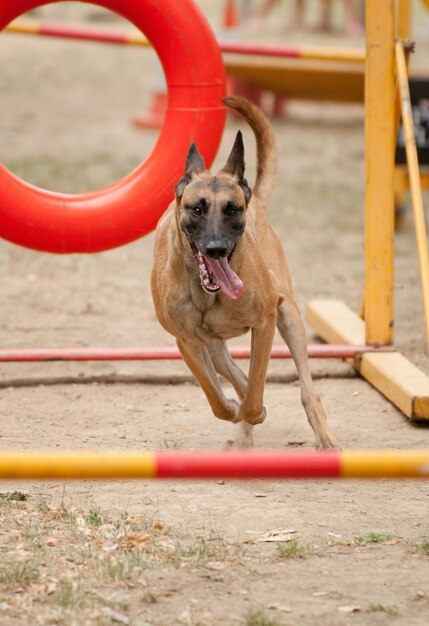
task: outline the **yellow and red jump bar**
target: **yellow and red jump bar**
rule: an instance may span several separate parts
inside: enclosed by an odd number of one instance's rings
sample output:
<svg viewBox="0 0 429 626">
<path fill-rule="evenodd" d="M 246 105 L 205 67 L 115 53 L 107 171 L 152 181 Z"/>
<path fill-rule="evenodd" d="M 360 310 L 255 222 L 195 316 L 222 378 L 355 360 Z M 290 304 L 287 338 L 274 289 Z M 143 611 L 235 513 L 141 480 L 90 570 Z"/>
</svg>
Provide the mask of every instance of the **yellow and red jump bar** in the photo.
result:
<svg viewBox="0 0 429 626">
<path fill-rule="evenodd" d="M 5 28 L 6 32 L 21 34 L 45 36 L 115 44 L 144 46 L 149 48 L 150 42 L 139 32 L 126 32 L 114 30 L 89 28 L 85 26 L 71 26 L 63 24 L 44 23 L 33 20 L 26 20 L 20 19 L 11 23 Z M 224 53 L 264 56 L 282 58 L 294 58 L 312 60 L 337 61 L 362 64 L 365 60 L 365 51 L 351 48 L 326 48 L 315 46 L 291 46 L 264 44 L 252 42 L 230 41 L 219 41 L 219 48 Z"/>
<path fill-rule="evenodd" d="M 36 451 L 27 452 L 11 451 L 0 451 L 0 479 L 36 480 L 41 479 L 67 480 L 96 479 L 192 479 L 196 480 L 219 479 L 412 479 L 429 477 L 429 450 L 312 451 L 286 452 L 276 450 L 254 451 L 227 451 L 223 452 L 203 451 L 176 451 L 154 452 L 137 451 L 114 452 L 66 451 L 62 452 Z"/>
</svg>

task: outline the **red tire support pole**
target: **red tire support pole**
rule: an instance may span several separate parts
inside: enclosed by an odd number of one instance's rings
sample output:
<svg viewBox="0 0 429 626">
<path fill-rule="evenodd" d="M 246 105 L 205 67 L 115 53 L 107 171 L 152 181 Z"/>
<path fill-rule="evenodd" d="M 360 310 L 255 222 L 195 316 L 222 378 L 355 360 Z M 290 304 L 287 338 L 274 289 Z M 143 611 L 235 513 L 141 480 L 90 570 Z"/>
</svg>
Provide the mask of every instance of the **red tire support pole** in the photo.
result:
<svg viewBox="0 0 429 626">
<path fill-rule="evenodd" d="M 36 362 L 59 361 L 131 361 L 136 360 L 141 361 L 150 360 L 181 360 L 182 356 L 176 347 L 163 347 L 135 348 L 93 348 L 43 349 L 0 349 L 0 362 Z M 317 344 L 308 346 L 308 357 L 313 358 L 337 358 L 341 359 L 352 358 L 365 352 L 392 351 L 388 348 L 377 348 L 373 346 L 357 345 L 337 345 Z M 290 350 L 284 345 L 273 345 L 271 359 L 286 359 L 291 358 Z M 231 346 L 230 353 L 233 358 L 240 359 L 248 359 L 250 355 L 250 348 L 245 346 Z"/>
</svg>

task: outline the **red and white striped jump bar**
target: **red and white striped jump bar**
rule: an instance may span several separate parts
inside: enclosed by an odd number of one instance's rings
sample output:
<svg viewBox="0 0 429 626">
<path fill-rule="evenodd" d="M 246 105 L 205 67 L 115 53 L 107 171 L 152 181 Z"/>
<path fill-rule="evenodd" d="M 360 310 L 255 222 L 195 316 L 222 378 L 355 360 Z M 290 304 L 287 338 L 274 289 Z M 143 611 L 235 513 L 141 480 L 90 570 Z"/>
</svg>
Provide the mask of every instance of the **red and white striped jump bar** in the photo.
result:
<svg viewBox="0 0 429 626">
<path fill-rule="evenodd" d="M 76 348 L 32 349 L 0 349 L 0 362 L 32 362 L 55 361 L 129 361 L 136 360 L 140 361 L 149 360 L 181 360 L 182 356 L 176 347 L 157 347 L 137 348 Z M 313 344 L 308 346 L 308 357 L 313 358 L 338 358 L 342 359 L 351 358 L 366 352 L 380 352 L 391 351 L 391 348 L 359 345 Z M 245 346 L 232 346 L 229 351 L 232 357 L 238 359 L 250 359 L 250 348 Z M 290 350 L 284 345 L 273 345 L 271 359 L 284 359 L 291 358 Z"/>
<path fill-rule="evenodd" d="M 28 452 L 4 451 L 0 452 L 0 479 L 34 480 L 39 479 L 72 480 L 91 479 L 192 479 L 196 480 L 217 479 L 407 479 L 429 478 L 429 450 L 395 450 L 331 451 L 319 452 L 313 451 L 285 452 L 266 450 L 262 451 L 230 451 L 226 452 L 198 451 L 176 451 L 156 452 L 140 451 L 102 452 L 74 451 L 55 452 L 47 451 L 34 451 Z"/>
</svg>

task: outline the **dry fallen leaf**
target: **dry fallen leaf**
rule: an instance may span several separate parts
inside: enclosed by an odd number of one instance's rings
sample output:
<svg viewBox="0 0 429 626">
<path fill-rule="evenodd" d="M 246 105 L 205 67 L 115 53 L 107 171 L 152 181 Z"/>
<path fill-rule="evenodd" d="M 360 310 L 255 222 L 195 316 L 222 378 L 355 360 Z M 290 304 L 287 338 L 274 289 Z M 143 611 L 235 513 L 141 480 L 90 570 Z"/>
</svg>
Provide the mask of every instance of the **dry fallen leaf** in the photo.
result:
<svg viewBox="0 0 429 626">
<path fill-rule="evenodd" d="M 57 587 L 57 584 L 54 582 L 48 582 L 44 587 L 44 591 L 47 595 L 51 595 L 52 594 L 56 591 Z"/>
<path fill-rule="evenodd" d="M 311 595 L 314 597 L 322 597 L 328 595 L 328 592 L 324 591 L 318 591 L 320 592 L 315 592 Z"/>
<path fill-rule="evenodd" d="M 245 540 L 244 544 L 245 543 L 253 543 L 276 542 L 287 542 L 293 540 L 291 535 L 297 533 L 296 529 L 276 529 L 271 531 L 260 537 L 253 539 Z"/>
<path fill-rule="evenodd" d="M 208 561 L 205 566 L 206 568 L 211 570 L 218 571 L 225 569 L 225 563 L 224 563 L 217 561 Z"/>
<path fill-rule="evenodd" d="M 151 537 L 148 533 L 137 533 L 128 536 L 124 542 L 124 548 L 127 550 L 131 550 L 135 548 L 144 549 L 147 545 Z"/>
<path fill-rule="evenodd" d="M 107 607 L 106 607 L 102 609 L 102 612 L 104 616 L 109 618 L 114 622 L 115 622 L 127 625 L 130 624 L 130 620 L 127 616 L 123 614 L 113 610 Z"/>
<path fill-rule="evenodd" d="M 359 612 L 361 609 L 361 607 L 357 605 L 348 605 L 346 606 L 342 606 L 337 609 L 339 612 L 346 613 L 352 613 Z"/>
<path fill-rule="evenodd" d="M 153 529 L 158 532 L 165 532 L 167 531 L 167 527 L 160 523 L 156 523 L 155 525 L 154 523 Z"/>
<path fill-rule="evenodd" d="M 54 546 L 58 545 L 58 540 L 54 538 L 48 538 L 46 542 L 47 545 L 50 546 Z"/>
</svg>

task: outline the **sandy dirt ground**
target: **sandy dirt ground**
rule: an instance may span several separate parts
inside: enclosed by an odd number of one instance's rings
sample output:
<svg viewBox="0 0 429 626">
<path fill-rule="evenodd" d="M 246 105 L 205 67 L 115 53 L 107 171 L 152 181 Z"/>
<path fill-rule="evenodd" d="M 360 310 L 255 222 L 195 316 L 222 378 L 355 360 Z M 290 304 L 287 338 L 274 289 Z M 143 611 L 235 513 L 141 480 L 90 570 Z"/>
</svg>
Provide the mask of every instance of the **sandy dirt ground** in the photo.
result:
<svg viewBox="0 0 429 626">
<path fill-rule="evenodd" d="M 0 488 L 0 624 L 4 626 L 36 624 L 165 626 L 176 625 L 314 626 L 425 625 L 429 618 L 429 545 L 427 484 L 419 482 L 306 482 L 253 481 L 186 482 L 5 482 Z M 2 35 L 0 42 L 0 133 L 3 163 L 25 180 L 49 189 L 73 193 L 101 187 L 125 175 L 150 152 L 158 132 L 134 130 L 129 120 L 149 104 L 154 75 L 154 58 L 149 51 Z M 6 364 L 0 367 L 0 449 L 220 449 L 233 435 L 233 427 L 214 419 L 203 394 L 182 363 Z M 290 103 L 287 117 L 273 121 L 279 147 L 279 181 L 269 214 L 285 246 L 300 308 L 311 298 L 339 298 L 358 310 L 363 287 L 364 116 L 362 107 Z M 150 298 L 149 280 L 153 235 L 124 247 L 97 255 L 53 256 L 0 241 L 0 347 L 127 346 L 174 345 L 157 323 Z M 344 448 L 429 448 L 429 430 L 411 423 L 344 363 L 336 361 L 311 365 L 334 432 Z M 396 238 L 395 317 L 397 347 L 429 375 L 412 213 L 407 213 L 405 228 Z M 292 363 L 271 362 L 265 396 L 269 419 L 254 432 L 257 448 L 313 448 L 313 436 L 300 403 L 300 390 Z M 85 20 L 98 26 L 123 27 L 122 22 L 95 9 L 67 3 L 40 10 L 46 19 Z M 223 165 L 238 127 L 244 129 L 249 179 L 255 178 L 254 137 L 236 120 L 230 119 L 216 163 Z M 422 66 L 429 53 L 429 16 L 420 10 L 414 17 L 419 46 L 415 63 Z M 280 39 L 276 14 L 272 16 L 262 36 Z M 207 1 L 201 3 L 215 26 L 220 23 L 220 9 Z M 341 36 L 329 37 L 306 33 L 310 41 L 342 43 Z M 265 541 L 277 533 L 283 541 Z M 316 341 L 309 327 L 309 341 Z"/>
</svg>

